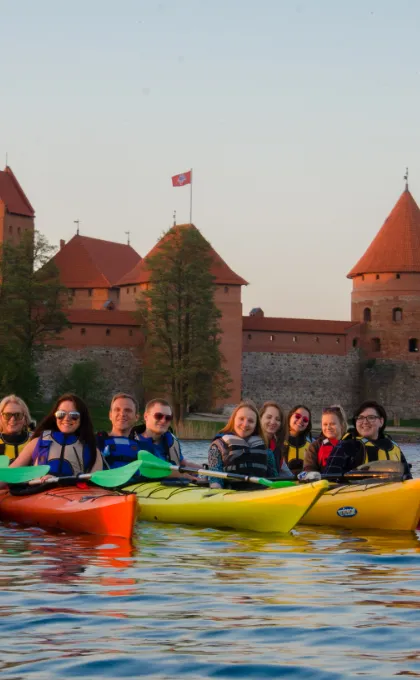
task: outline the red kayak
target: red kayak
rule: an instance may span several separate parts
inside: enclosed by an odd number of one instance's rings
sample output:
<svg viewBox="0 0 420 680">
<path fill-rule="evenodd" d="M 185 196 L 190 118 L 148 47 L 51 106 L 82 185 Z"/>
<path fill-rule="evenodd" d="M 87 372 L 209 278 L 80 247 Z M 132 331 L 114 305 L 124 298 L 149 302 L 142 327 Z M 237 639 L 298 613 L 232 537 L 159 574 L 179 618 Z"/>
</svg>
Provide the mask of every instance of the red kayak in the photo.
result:
<svg viewBox="0 0 420 680">
<path fill-rule="evenodd" d="M 0 490 L 0 519 L 12 521 L 25 525 L 34 527 L 51 528 L 73 533 L 77 533 L 116 536 L 128 539 L 132 537 L 137 509 L 137 498 L 135 493 L 124 493 L 84 484 L 83 486 L 69 486 L 55 487 L 26 495 L 14 495 L 8 490 Z"/>
</svg>

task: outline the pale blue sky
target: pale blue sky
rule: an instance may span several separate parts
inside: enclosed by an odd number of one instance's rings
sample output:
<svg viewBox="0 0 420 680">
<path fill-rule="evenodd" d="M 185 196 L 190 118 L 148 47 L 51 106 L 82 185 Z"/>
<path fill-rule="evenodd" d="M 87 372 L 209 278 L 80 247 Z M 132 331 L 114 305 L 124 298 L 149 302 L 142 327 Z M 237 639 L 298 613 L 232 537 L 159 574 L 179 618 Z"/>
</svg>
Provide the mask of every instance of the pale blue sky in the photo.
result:
<svg viewBox="0 0 420 680">
<path fill-rule="evenodd" d="M 181 223 L 189 220 L 189 188 L 172 189 L 170 176 L 194 167 L 193 220 L 231 267 L 251 283 L 243 294 L 245 315 L 254 306 L 262 306 L 266 315 L 350 319 L 350 282 L 344 277 L 365 250 L 402 192 L 405 166 L 409 166 L 411 192 L 420 203 L 420 2 L 413 0 L 139 0 L 0 0 L 0 162 L 4 166 L 5 155 L 36 209 L 38 229 L 54 243 L 75 233 L 74 219 L 81 218 L 81 234 L 124 242 L 130 229 L 132 244 L 143 257 L 171 222 L 174 208 Z"/>
</svg>

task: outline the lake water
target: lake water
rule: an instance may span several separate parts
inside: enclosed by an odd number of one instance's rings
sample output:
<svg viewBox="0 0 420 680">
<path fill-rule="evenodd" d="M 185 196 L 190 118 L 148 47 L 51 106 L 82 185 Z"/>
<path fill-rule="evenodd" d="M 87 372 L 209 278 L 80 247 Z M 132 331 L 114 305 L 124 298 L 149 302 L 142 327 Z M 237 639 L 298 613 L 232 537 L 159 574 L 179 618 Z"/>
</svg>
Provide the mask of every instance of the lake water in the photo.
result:
<svg viewBox="0 0 420 680">
<path fill-rule="evenodd" d="M 134 546 L 122 541 L 54 534 L 0 524 L 0 668 L 2 680 L 89 678 L 267 678 L 326 679 L 366 677 L 420 676 L 420 542 L 417 534 L 348 532 L 324 528 L 299 528 L 286 536 L 137 523 Z M 205 443 L 186 442 L 182 448 L 187 458 L 205 460 Z M 420 473 L 420 447 L 405 445 L 405 451 L 417 477 Z"/>
</svg>

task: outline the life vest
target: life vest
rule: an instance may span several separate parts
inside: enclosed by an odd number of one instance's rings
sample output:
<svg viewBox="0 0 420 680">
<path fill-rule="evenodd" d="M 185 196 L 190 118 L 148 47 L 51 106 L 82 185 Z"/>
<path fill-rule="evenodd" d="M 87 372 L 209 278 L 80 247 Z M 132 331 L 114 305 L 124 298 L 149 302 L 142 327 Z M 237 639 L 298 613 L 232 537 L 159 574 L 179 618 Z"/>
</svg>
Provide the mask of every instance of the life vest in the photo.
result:
<svg viewBox="0 0 420 680">
<path fill-rule="evenodd" d="M 318 465 L 321 469 L 325 468 L 327 461 L 332 451 L 337 445 L 340 441 L 336 439 L 332 439 L 327 438 L 323 439 L 317 455 L 317 461 Z"/>
<path fill-rule="evenodd" d="M 99 432 L 96 436 L 97 445 L 103 456 L 105 463 L 110 469 L 114 469 L 120 467 L 137 460 L 137 455 L 141 447 L 140 442 L 130 437 L 110 435 L 105 432 Z M 140 481 L 141 477 L 139 471 L 131 478 L 130 483 Z M 147 481 L 144 477 L 144 481 Z"/>
<path fill-rule="evenodd" d="M 13 442 L 7 441 L 8 436 L 0 433 L 0 455 L 6 455 L 13 461 L 23 449 L 26 445 L 30 438 L 30 434 L 25 431 L 19 437 L 15 435 L 9 435 L 10 439 L 14 439 L 18 440 L 22 437 L 23 441 L 17 441 Z"/>
<path fill-rule="evenodd" d="M 303 468 L 305 453 L 311 444 L 311 440 L 309 436 L 305 434 L 300 434 L 296 436 L 289 435 L 289 440 L 284 443 L 287 449 L 286 460 L 289 467 L 292 471 L 302 470 Z"/>
<path fill-rule="evenodd" d="M 213 440 L 221 454 L 224 472 L 244 475 L 265 477 L 268 473 L 268 461 L 267 448 L 264 442 L 259 436 L 253 435 L 245 439 L 233 433 L 219 433 Z M 252 489 L 248 483 L 229 482 L 229 485 L 236 489 L 241 488 Z"/>
<path fill-rule="evenodd" d="M 160 440 L 159 445 L 163 451 L 163 455 L 165 460 L 170 463 L 177 466 L 181 465 L 181 451 L 179 441 L 172 433 L 168 431 L 162 435 Z M 152 438 L 145 437 L 143 434 L 135 433 L 135 440 L 138 445 L 138 450 L 146 451 L 158 457 L 162 457 L 156 452 L 156 446 L 154 443 Z"/>
<path fill-rule="evenodd" d="M 88 446 L 83 444 L 75 434 L 64 434 L 59 431 L 44 431 L 36 444 L 32 457 L 34 465 L 46 464 L 50 465 L 50 470 L 49 474 L 60 476 L 70 476 L 77 475 L 81 473 L 89 472 L 95 462 L 96 452 L 91 452 Z"/>
<path fill-rule="evenodd" d="M 282 448 L 276 438 L 272 437 L 269 443 L 269 448 L 273 453 L 277 467 L 279 472 L 284 464 L 288 465 L 283 455 Z"/>
<path fill-rule="evenodd" d="M 363 437 L 356 437 L 364 444 L 365 452 L 365 457 L 364 464 L 379 460 L 387 460 L 402 461 L 402 456 L 401 451 L 399 447 L 391 438 L 385 435 L 383 437 L 375 441 L 373 441 Z"/>
</svg>

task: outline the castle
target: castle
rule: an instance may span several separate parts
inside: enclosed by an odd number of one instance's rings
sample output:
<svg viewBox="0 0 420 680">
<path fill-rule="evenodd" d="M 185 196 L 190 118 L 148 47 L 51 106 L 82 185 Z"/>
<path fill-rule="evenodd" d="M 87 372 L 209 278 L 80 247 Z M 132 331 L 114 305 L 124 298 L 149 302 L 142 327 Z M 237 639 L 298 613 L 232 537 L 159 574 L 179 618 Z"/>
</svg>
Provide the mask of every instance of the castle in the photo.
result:
<svg viewBox="0 0 420 680">
<path fill-rule="evenodd" d="M 340 402 L 350 412 L 361 398 L 375 398 L 382 402 L 394 418 L 415 419 L 420 412 L 420 398 L 417 394 L 417 380 L 420 375 L 419 363 L 420 333 L 420 211 L 407 186 L 370 246 L 347 276 L 353 280 L 351 321 L 341 321 L 265 317 L 261 309 L 252 310 L 249 316 L 242 315 L 241 290 L 246 281 L 230 269 L 224 260 L 212 249 L 212 271 L 215 282 L 215 301 L 221 311 L 222 340 L 221 348 L 232 379 L 232 392 L 227 402 L 236 403 L 244 396 L 260 401 L 275 398 L 287 408 L 297 403 L 305 402 L 318 414 L 325 404 Z M 137 296 L 151 282 L 146 259 L 157 252 L 160 241 L 143 259 L 131 246 L 77 234 L 67 243 L 60 241 L 60 248 L 54 257 L 62 282 L 70 291 L 68 318 L 71 324 L 38 364 L 43 391 L 48 397 L 57 366 L 64 370 L 83 358 L 92 358 L 101 363 L 113 389 L 133 390 L 138 382 L 142 334 L 134 315 Z M 0 241 L 17 242 L 25 230 L 34 230 L 34 210 L 11 169 L 7 167 L 0 174 Z M 195 229 L 195 225 L 175 225 L 165 238 L 180 229 Z"/>
</svg>

